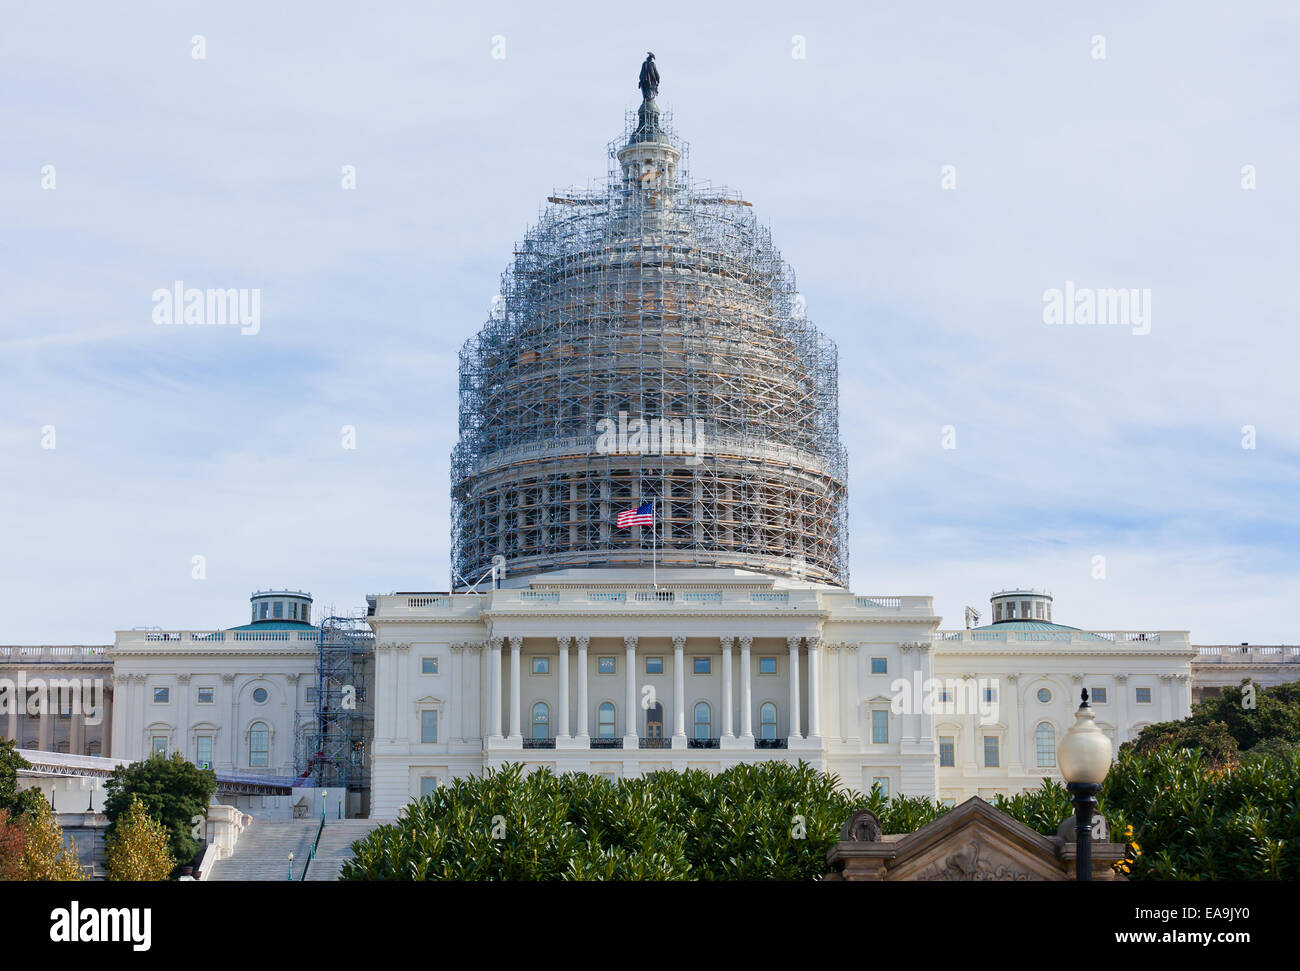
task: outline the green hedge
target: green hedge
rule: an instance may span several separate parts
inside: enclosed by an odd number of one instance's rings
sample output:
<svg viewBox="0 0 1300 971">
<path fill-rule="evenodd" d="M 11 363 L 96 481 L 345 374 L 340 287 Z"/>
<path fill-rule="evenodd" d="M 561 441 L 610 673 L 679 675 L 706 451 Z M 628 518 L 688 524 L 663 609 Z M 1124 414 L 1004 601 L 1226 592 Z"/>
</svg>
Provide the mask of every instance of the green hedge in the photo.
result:
<svg viewBox="0 0 1300 971">
<path fill-rule="evenodd" d="M 804 765 L 770 762 L 736 767 L 715 775 L 696 770 L 615 781 L 583 774 L 524 773 L 519 766 L 454 781 L 406 808 L 398 822 L 381 826 L 354 846 L 355 858 L 343 865 L 344 880 L 814 880 L 825 873 L 825 856 L 845 820 L 857 809 L 870 808 L 879 816 L 885 833 L 909 833 L 943 814 L 944 808 L 925 798 L 851 794 L 835 778 Z M 1107 779 L 1098 803 L 1119 842 L 1131 825 L 1130 879 L 1300 879 L 1300 760 L 1289 754 L 1258 754 L 1228 768 L 1212 766 L 1197 751 L 1167 749 L 1146 753 L 1124 750 Z M 996 797 L 994 805 L 1042 834 L 1053 835 L 1073 809 L 1062 784 L 1045 779 L 1038 788 L 1012 797 Z"/>
</svg>

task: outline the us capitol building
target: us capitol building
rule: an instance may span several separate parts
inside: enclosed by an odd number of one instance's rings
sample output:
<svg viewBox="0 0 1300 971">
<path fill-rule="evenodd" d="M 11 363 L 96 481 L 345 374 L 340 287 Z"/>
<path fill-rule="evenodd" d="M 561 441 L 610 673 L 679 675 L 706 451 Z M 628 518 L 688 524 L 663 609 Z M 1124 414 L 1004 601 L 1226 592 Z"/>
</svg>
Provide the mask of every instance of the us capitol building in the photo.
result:
<svg viewBox="0 0 1300 971">
<path fill-rule="evenodd" d="M 847 459 L 839 438 L 836 348 L 807 318 L 791 272 L 743 197 L 690 179 L 687 149 L 657 105 L 658 74 L 651 56 L 641 70 L 642 101 L 609 151 L 609 178 L 597 189 L 558 193 L 516 250 L 486 324 L 460 353 L 459 442 L 451 459 L 452 533 L 449 589 L 369 596 L 364 619 L 313 618 L 310 595 L 285 589 L 254 593 L 249 623 L 222 631 L 121 631 L 110 648 L 0 648 L 0 673 L 99 672 L 109 686 L 95 726 L 74 712 L 11 713 L 0 730 L 71 768 L 177 751 L 216 770 L 230 796 L 253 812 L 314 783 L 348 791 L 347 813 L 385 819 L 446 780 L 510 763 L 619 777 L 776 759 L 806 762 L 856 788 L 947 800 L 1020 791 L 1058 774 L 1054 752 L 1086 685 L 1100 725 L 1117 748 L 1148 724 L 1187 716 L 1194 697 L 1252 675 L 1267 684 L 1296 677 L 1300 649 L 1193 648 L 1186 631 L 1086 631 L 1055 622 L 1051 594 L 1033 588 L 994 593 L 986 625 L 945 630 L 929 596 L 856 594 L 848 587 Z M 639 525 L 619 527 L 618 516 L 650 504 Z"/>
</svg>

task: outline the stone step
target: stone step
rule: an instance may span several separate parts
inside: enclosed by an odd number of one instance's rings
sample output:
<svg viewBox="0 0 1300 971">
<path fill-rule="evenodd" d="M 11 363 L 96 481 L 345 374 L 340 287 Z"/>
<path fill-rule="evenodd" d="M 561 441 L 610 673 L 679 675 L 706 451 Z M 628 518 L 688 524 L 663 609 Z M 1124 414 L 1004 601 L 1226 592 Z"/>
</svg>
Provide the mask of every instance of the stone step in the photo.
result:
<svg viewBox="0 0 1300 971">
<path fill-rule="evenodd" d="M 294 853 L 293 872 L 295 880 L 299 880 L 320 826 L 320 819 L 292 820 L 256 820 L 242 833 L 231 856 L 214 864 L 209 880 L 287 881 L 289 876 L 288 853 Z M 309 881 L 336 881 L 341 863 L 352 856 L 351 845 L 377 826 L 380 822 L 364 819 L 327 820 L 307 875 Z"/>
</svg>

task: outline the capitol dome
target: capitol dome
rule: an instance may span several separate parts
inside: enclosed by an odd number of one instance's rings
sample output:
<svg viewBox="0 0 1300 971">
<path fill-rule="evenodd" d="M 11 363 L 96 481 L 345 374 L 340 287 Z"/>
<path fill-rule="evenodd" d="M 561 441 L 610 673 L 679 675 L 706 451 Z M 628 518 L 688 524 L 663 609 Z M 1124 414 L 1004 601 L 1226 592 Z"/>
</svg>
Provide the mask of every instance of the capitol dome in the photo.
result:
<svg viewBox="0 0 1300 971">
<path fill-rule="evenodd" d="M 609 178 L 597 188 L 553 194 L 539 222 L 518 244 L 487 323 L 460 351 L 459 442 L 452 455 L 452 565 L 456 588 L 471 586 L 500 556 L 512 577 L 577 567 L 727 567 L 841 586 L 847 585 L 846 456 L 839 439 L 836 348 L 806 318 L 794 277 L 746 200 L 729 190 L 689 180 L 687 150 L 654 100 L 658 76 L 637 112 L 628 115 L 623 136 L 609 147 Z M 618 529 L 617 514 L 653 501 L 656 526 Z"/>
</svg>

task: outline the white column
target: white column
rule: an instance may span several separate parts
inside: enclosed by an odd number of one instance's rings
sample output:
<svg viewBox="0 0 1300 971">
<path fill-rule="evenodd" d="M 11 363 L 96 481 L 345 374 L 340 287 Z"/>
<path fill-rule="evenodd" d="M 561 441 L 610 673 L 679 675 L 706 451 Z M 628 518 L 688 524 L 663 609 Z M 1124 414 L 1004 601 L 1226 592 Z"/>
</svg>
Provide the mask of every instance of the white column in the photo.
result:
<svg viewBox="0 0 1300 971">
<path fill-rule="evenodd" d="M 8 693 L 7 700 L 8 708 L 6 737 L 15 741 L 16 747 L 23 747 L 22 740 L 18 738 L 18 710 L 21 703 L 16 688 Z"/>
<path fill-rule="evenodd" d="M 752 705 L 751 635 L 744 635 L 740 637 L 741 652 L 741 672 L 742 688 L 741 711 L 741 737 L 752 744 L 754 739 L 752 724 L 753 703 Z"/>
<path fill-rule="evenodd" d="M 559 690 L 558 713 L 558 725 L 555 731 L 556 738 L 569 738 L 569 652 L 571 637 L 567 636 L 557 637 Z"/>
<path fill-rule="evenodd" d="M 589 744 L 589 735 L 588 668 L 588 653 L 589 637 L 580 634 L 577 638 L 577 664 L 578 668 L 577 695 L 578 716 L 577 721 L 577 734 L 579 739 L 585 743 Z"/>
<path fill-rule="evenodd" d="M 1190 676 L 1186 674 L 1177 674 L 1175 678 L 1176 704 L 1176 719 L 1184 719 L 1190 716 Z"/>
<path fill-rule="evenodd" d="M 113 754 L 112 749 L 113 702 L 115 693 L 115 684 L 113 678 L 109 677 L 104 680 L 103 698 L 100 728 L 101 757 L 109 757 Z"/>
<path fill-rule="evenodd" d="M 732 673 L 732 647 L 733 639 L 729 637 L 721 637 L 720 642 L 722 657 L 722 672 L 723 682 L 722 731 L 723 737 L 733 738 L 733 718 L 734 696 Z"/>
<path fill-rule="evenodd" d="M 792 636 L 786 638 L 789 652 L 789 739 L 798 739 L 802 737 L 799 730 L 801 722 L 799 688 L 799 647 L 800 637 Z"/>
<path fill-rule="evenodd" d="M 820 665 L 820 637 L 808 637 L 808 736 L 813 739 L 820 739 L 820 698 L 822 683 Z"/>
<path fill-rule="evenodd" d="M 635 675 L 636 671 L 636 657 L 637 635 L 628 635 L 624 637 L 625 649 L 625 719 L 624 748 L 636 750 L 639 746 L 637 728 L 638 710 Z"/>
<path fill-rule="evenodd" d="M 502 688 L 501 684 L 502 670 L 502 659 L 501 654 L 503 637 L 492 637 L 489 642 L 489 738 L 500 739 L 502 736 Z"/>
<path fill-rule="evenodd" d="M 685 709 L 686 705 L 684 673 L 684 649 L 686 638 L 680 635 L 672 637 L 674 652 L 674 730 L 673 747 L 685 747 L 686 733 Z M 676 744 L 681 740 L 681 745 Z"/>
<path fill-rule="evenodd" d="M 521 724 L 521 652 L 522 638 L 517 636 L 509 637 L 511 673 L 510 678 L 510 738 L 522 741 Z"/>
<path fill-rule="evenodd" d="M 1129 740 L 1130 734 L 1129 730 L 1128 697 L 1129 691 L 1127 674 L 1116 674 L 1115 679 L 1115 685 L 1114 689 L 1116 694 L 1114 701 L 1116 708 L 1115 746 L 1117 755 L 1119 745 Z"/>
<path fill-rule="evenodd" d="M 1024 772 L 1024 727 L 1021 723 L 1019 673 L 1008 673 L 1005 678 L 1005 684 L 999 687 L 998 704 L 1005 716 L 998 719 L 1007 725 L 1007 733 L 1009 741 L 1007 756 L 1007 768 L 1009 774 L 1019 774 Z"/>
<path fill-rule="evenodd" d="M 177 677 L 177 687 L 178 695 L 177 704 L 178 714 L 176 728 L 176 751 L 180 752 L 186 758 L 190 757 L 189 744 L 190 718 L 189 708 L 190 704 L 191 678 L 190 673 L 180 673 Z M 289 683 L 296 684 L 296 679 Z"/>
<path fill-rule="evenodd" d="M 900 677 L 908 686 L 907 690 L 911 693 L 914 682 L 914 671 L 913 656 L 914 644 L 910 642 L 900 643 Z M 912 711 L 914 704 L 909 703 L 905 706 L 899 719 L 900 729 L 900 742 L 904 744 L 914 739 L 914 730 L 913 726 L 914 718 Z"/>
</svg>

